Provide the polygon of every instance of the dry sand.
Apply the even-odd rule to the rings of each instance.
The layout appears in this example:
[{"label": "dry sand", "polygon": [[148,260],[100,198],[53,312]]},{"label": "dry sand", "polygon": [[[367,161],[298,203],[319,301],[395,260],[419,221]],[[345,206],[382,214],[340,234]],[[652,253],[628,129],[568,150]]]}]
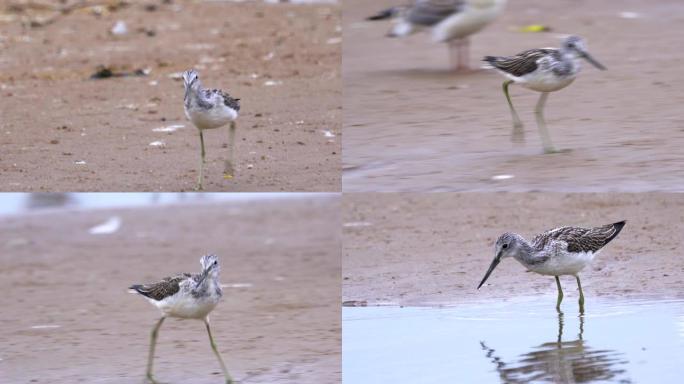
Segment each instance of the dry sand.
[{"label": "dry sand", "polygon": [[[503,78],[495,72],[482,70],[462,75],[450,74],[446,45],[432,43],[428,34],[422,33],[403,39],[384,38],[390,23],[363,21],[369,15],[397,1],[391,0],[374,1],[348,0],[344,2],[344,31],[343,64],[344,100],[343,187],[345,191],[445,191],[449,190],[504,191],[550,190],[555,191],[647,191],[684,189],[684,120],[681,107],[684,97],[684,73],[681,69],[684,53],[679,47],[684,36],[684,3],[677,0],[650,2],[626,0],[604,2],[567,0],[557,1],[511,0],[503,15],[472,39],[470,65],[477,68],[483,55],[507,55],[535,47],[558,46],[560,34],[577,34],[586,37],[590,51],[609,69],[601,72],[587,63],[579,77],[571,86],[550,95],[546,107],[546,116],[552,140],[558,148],[572,150],[567,153],[543,155],[533,113],[539,94],[517,86],[511,88],[512,98],[525,125],[527,142],[524,146],[515,146],[510,142],[511,119],[501,87]],[[554,30],[549,33],[520,33],[515,28],[530,24],[545,24]],[[493,180],[495,175],[513,175],[513,179]],[[621,12],[636,12],[636,18],[623,18]]]},{"label": "dry sand", "polygon": [[[482,289],[475,290],[494,257],[493,244],[499,235],[507,231],[517,232],[528,239],[542,231],[564,225],[592,226],[605,224],[625,219],[627,224],[619,236],[609,244],[581,274],[588,307],[595,296],[646,297],[684,297],[684,260],[681,253],[681,235],[684,230],[684,195],[651,193],[629,194],[494,193],[489,194],[346,194],[343,199],[343,301],[367,301],[369,305],[384,303],[407,305],[449,304],[486,299],[504,300],[521,296],[551,295],[550,305],[555,301],[555,279],[528,273],[516,260],[506,259],[498,266]],[[566,300],[576,301],[577,297],[576,283],[572,277],[562,277]]]},{"label": "dry sand", "polygon": [[[3,293],[0,303],[0,375],[2,383],[141,383],[144,377],[150,330],[159,317],[158,311],[141,296],[127,293],[127,288],[131,283],[148,282],[183,271],[197,272],[199,256],[207,252],[215,252],[221,257],[224,298],[210,316],[216,341],[231,374],[242,383],[340,383],[340,265],[339,198],[333,195],[273,202],[231,203],[155,208],[41,214],[0,218],[0,289]],[[160,331],[155,368],[158,380],[168,383],[222,383],[219,366],[210,348],[203,324],[199,321],[168,319]],[[96,236],[88,234],[88,229],[114,215],[123,219],[122,228],[116,234]],[[33,326],[59,326],[36,330]]]},{"label": "dry sand", "polygon": [[[207,160],[205,188],[211,191],[340,191],[341,57],[340,7],[334,4],[304,5],[173,0],[170,4],[153,0],[136,2],[96,18],[91,9],[74,11],[43,27],[27,28],[21,21],[52,13],[34,11],[22,13],[7,12],[8,1],[0,6],[0,145],[3,149],[0,159],[1,191],[187,191],[195,187],[199,161],[199,135],[183,114],[183,83],[169,76],[194,66],[199,70],[204,86],[223,89],[241,99],[242,107],[238,123],[236,154],[236,178],[224,181],[222,175],[228,137],[227,128],[206,132]],[[122,70],[150,69],[149,76],[88,80],[99,64]],[[109,31],[118,19],[127,23],[128,35],[112,36]],[[171,134],[152,130],[175,125],[185,127]],[[145,5],[156,5],[155,11],[145,11]],[[163,148],[148,145],[160,141],[165,144]],[[325,137],[326,130],[336,137]]]}]

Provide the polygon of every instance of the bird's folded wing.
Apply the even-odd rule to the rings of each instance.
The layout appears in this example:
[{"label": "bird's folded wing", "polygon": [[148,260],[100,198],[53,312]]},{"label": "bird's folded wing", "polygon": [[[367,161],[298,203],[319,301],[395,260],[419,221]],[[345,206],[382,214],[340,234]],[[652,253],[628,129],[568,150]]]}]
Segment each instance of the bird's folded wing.
[{"label": "bird's folded wing", "polygon": [[572,252],[597,252],[616,236],[619,229],[613,224],[609,224],[604,226],[591,228],[571,227],[562,227],[549,231],[537,236],[532,242],[535,247],[542,248],[550,241],[561,241],[567,243],[567,251]]},{"label": "bird's folded wing", "polygon": [[239,111],[240,107],[239,103],[239,99],[231,97],[228,93],[218,89],[205,90],[205,94],[206,98],[210,100],[214,100],[215,95],[219,95],[222,99],[224,104],[228,107],[234,109],[235,111]]},{"label": "bird's folded wing", "polygon": [[180,287],[180,282],[191,276],[190,274],[181,274],[179,275],[165,278],[158,282],[141,285],[135,285],[131,287],[141,294],[149,298],[159,301],[167,297],[172,296],[178,292]]},{"label": "bird's folded wing", "polygon": [[552,50],[548,49],[532,49],[520,53],[514,56],[501,57],[486,57],[485,60],[492,66],[502,71],[517,77],[523,76],[536,70],[538,66],[537,64],[538,60],[548,54],[552,53]]}]

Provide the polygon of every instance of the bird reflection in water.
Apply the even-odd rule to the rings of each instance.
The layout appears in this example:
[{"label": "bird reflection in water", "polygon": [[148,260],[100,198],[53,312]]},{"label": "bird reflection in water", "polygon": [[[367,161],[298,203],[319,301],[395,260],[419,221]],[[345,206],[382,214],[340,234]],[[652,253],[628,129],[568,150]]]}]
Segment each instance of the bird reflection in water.
[{"label": "bird reflection in water", "polygon": [[531,348],[531,351],[520,356],[517,362],[507,363],[496,355],[496,350],[487,346],[484,341],[480,343],[488,358],[495,364],[502,383],[524,383],[537,382],[570,383],[614,382],[626,384],[631,383],[630,379],[623,377],[627,374],[624,367],[628,362],[620,352],[607,349],[597,349],[590,347],[583,338],[584,326],[584,316],[579,316],[579,333],[576,340],[570,341],[562,341],[564,321],[563,312],[558,312],[558,340],[545,343]]}]

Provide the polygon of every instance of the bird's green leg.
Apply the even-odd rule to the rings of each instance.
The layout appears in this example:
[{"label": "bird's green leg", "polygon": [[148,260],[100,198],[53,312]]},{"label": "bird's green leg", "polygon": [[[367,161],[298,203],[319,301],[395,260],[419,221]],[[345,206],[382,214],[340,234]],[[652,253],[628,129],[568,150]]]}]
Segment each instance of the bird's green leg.
[{"label": "bird's green leg", "polygon": [[228,157],[225,162],[224,169],[224,179],[229,179],[233,178],[234,174],[234,159],[235,137],[236,125],[235,121],[231,121],[229,128]]},{"label": "bird's green leg", "polygon": [[551,142],[546,126],[543,114],[543,110],[546,100],[548,96],[548,92],[542,92],[535,108],[535,114],[545,154],[558,152],[554,148]]},{"label": "bird's green leg", "polygon": [[226,384],[233,384],[233,381],[227,370],[227,369],[221,356],[219,353],[213,338],[208,320],[209,319],[204,320],[206,326],[211,346],[219,362],[223,372],[226,379]]},{"label": "bird's green leg", "polygon": [[151,342],[149,351],[147,369],[146,376],[148,380],[152,383],[158,383],[153,377],[152,371],[153,369],[153,364],[154,354],[158,332],[162,324],[166,317],[161,317],[153,329],[151,335]]},{"label": "bird's green leg", "polygon": [[558,337],[557,342],[559,346],[562,342],[562,340],[564,321],[564,316],[563,312],[559,311],[558,312]]},{"label": "bird's green leg", "polygon": [[205,161],[205,150],[203,136],[203,131],[199,130],[200,139],[201,145],[201,158],[200,167],[197,185],[196,188],[198,191],[203,189],[202,183],[203,181],[203,168]]},{"label": "bird's green leg", "polygon": [[558,294],[557,303],[556,308],[559,313],[560,311],[560,305],[562,301],[563,297],[563,294],[562,289],[560,283],[559,276],[555,276],[556,284],[557,282]]},{"label": "bird's green leg", "polygon": [[577,281],[580,296],[579,297],[579,302],[580,314],[584,314],[584,297],[582,288],[579,276],[575,276]]},{"label": "bird's green leg", "polygon": [[512,103],[509,93],[508,89],[509,85],[514,82],[511,80],[506,80],[503,84],[503,90],[507,100],[510,110],[513,122],[512,141],[517,142],[524,142],[524,136],[523,125]]}]

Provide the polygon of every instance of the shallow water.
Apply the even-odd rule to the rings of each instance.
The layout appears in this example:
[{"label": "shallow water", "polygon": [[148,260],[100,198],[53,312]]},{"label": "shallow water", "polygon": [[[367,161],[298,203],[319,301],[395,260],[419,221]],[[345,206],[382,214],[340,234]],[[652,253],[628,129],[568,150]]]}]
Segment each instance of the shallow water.
[{"label": "shallow water", "polygon": [[586,315],[577,316],[576,303],[564,302],[565,313],[560,315],[554,310],[555,297],[544,297],[439,308],[429,307],[361,307],[343,308],[343,382],[348,383],[397,383],[412,382],[424,384],[465,383],[639,383],[649,382],[670,383],[680,382],[684,369],[681,358],[684,353],[684,300],[641,301],[616,301],[588,298]]},{"label": "shallow water", "polygon": [[[304,193],[3,193],[0,197],[0,216],[18,214],[48,209],[83,209],[87,210],[94,209],[136,207],[171,204],[201,202],[234,201],[257,201],[306,198],[313,199],[315,195]],[[329,196],[331,194],[321,194]]]}]

